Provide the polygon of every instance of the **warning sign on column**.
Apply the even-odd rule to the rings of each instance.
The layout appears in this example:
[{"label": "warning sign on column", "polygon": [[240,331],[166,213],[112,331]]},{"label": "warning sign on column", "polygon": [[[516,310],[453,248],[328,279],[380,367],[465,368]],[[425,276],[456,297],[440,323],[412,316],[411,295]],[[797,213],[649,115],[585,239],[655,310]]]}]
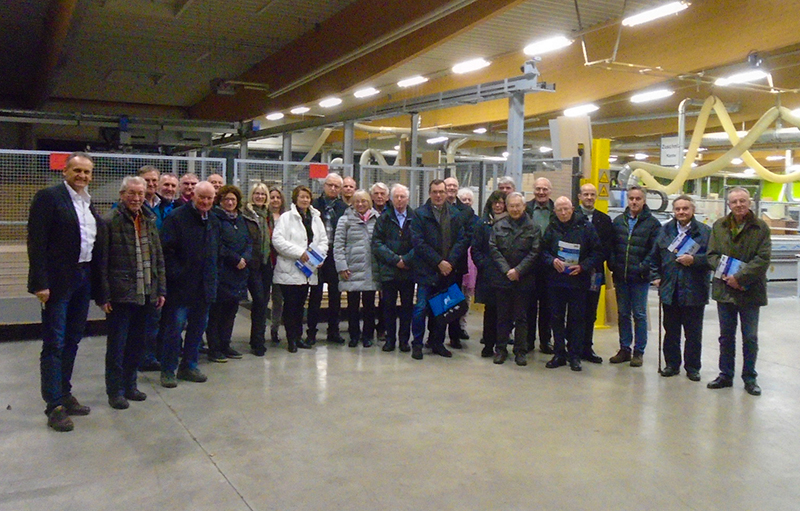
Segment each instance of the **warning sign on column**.
[{"label": "warning sign on column", "polygon": [[609,196],[608,183],[599,182],[599,186],[598,197],[601,198],[608,198]]}]

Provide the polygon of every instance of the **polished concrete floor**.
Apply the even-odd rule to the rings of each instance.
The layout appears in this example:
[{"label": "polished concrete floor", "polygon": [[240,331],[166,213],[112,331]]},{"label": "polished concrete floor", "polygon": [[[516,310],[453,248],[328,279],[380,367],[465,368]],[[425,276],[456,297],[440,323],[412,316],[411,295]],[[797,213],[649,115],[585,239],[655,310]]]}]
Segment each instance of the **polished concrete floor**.
[{"label": "polished concrete floor", "polygon": [[[273,347],[263,359],[251,355],[223,364],[202,364],[210,380],[202,384],[181,382],[176,390],[158,387],[157,373],[143,373],[139,385],[149,398],[121,412],[108,407],[103,384],[104,338],[87,338],[82,342],[73,382],[75,396],[93,408],[89,417],[77,417],[71,434],[48,429],[38,388],[38,342],[0,343],[0,510],[200,510],[377,509],[439,510],[490,509],[597,510],[797,510],[800,500],[800,349],[797,345],[800,303],[786,292],[761,311],[759,368],[762,397],[746,395],[737,376],[735,388],[711,391],[704,385],[716,376],[717,332],[716,306],[706,308],[702,384],[681,377],[663,378],[657,374],[657,335],[654,327],[643,368],[585,364],[581,373],[543,367],[548,358],[537,352],[528,367],[497,366],[479,356],[479,313],[471,313],[469,346],[449,360],[426,354],[423,361],[413,361],[408,354],[381,352],[379,348],[320,347],[295,354]],[[616,351],[616,330],[598,331],[596,349],[605,359]],[[240,313],[234,346],[246,350],[247,314]],[[651,317],[657,318],[656,305],[651,292]]]}]

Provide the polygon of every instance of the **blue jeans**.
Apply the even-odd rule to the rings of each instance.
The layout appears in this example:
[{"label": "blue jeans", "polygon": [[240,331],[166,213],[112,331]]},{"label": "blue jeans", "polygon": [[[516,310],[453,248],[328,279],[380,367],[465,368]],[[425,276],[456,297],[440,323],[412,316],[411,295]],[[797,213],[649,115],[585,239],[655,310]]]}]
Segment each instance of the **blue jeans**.
[{"label": "blue jeans", "polygon": [[148,299],[144,305],[140,305],[128,303],[112,303],[112,311],[107,316],[108,332],[106,357],[105,361],[106,367],[105,379],[107,395],[111,397],[124,395],[124,393],[136,388],[137,370],[147,343],[147,328],[153,324],[152,318],[156,317],[157,311],[153,303]]},{"label": "blue jeans", "polygon": [[[417,287],[417,301],[413,309],[412,322],[412,334],[413,336],[412,345],[422,347],[426,328],[426,319],[430,312],[430,307],[428,303],[429,298],[435,295],[439,292],[436,287],[420,284]],[[436,321],[432,321],[429,341],[431,346],[443,345],[446,325]]]},{"label": "blue jeans", "polygon": [[[647,343],[647,299],[649,287],[649,283],[626,283],[615,283],[618,309],[618,322],[620,342],[620,347],[629,350],[634,343],[634,352],[643,354]],[[634,330],[632,331],[632,317],[633,319]]]},{"label": "blue jeans", "polygon": [[88,313],[91,295],[90,269],[88,263],[79,269],[69,287],[62,296],[50,298],[42,309],[42,330],[43,344],[40,357],[41,387],[42,396],[47,405],[47,412],[64,403],[63,399],[71,394],[71,378],[79,343],[83,335]]},{"label": "blue jeans", "polygon": [[[198,350],[207,326],[209,309],[209,305],[202,300],[190,305],[169,304],[169,297],[162,313],[166,316],[166,329],[164,337],[162,364],[162,371],[174,373],[178,367],[179,356],[181,360],[180,367],[190,369],[198,368]],[[180,337],[185,326],[186,328],[185,340]]]},{"label": "blue jeans", "polygon": [[720,375],[728,379],[733,379],[735,367],[735,341],[738,318],[741,318],[741,329],[743,341],[743,360],[742,378],[745,382],[755,381],[757,374],[755,367],[757,358],[758,348],[757,334],[760,308],[758,306],[743,308],[731,303],[718,302],[717,306],[720,328],[720,335],[719,339],[720,349],[719,363]]}]

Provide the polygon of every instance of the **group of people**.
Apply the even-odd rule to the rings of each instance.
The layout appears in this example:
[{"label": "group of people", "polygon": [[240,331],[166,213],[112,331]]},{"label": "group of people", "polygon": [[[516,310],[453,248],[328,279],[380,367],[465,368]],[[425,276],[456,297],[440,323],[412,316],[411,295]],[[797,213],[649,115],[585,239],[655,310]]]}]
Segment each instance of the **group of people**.
[{"label": "group of people", "polygon": [[[662,227],[646,207],[644,190],[636,186],[627,189],[627,209],[614,220],[594,207],[598,192],[591,183],[581,186],[578,209],[567,196],[551,200],[552,184],[544,177],[535,181],[535,197],[527,204],[509,177],[501,178],[478,216],[473,210],[473,193],[452,177],[430,181],[428,200],[416,210],[409,207],[409,189],[401,184],[374,183],[369,190],[359,189],[353,178],[329,174],[317,199],[306,185],[293,188],[288,205],[280,189],[256,182],[245,202],[241,190],[214,173],[202,182],[191,172],[179,178],[147,165],[121,181],[118,203],[103,217],[97,214],[87,190],[94,166],[87,153],[72,153],[65,162],[64,183],[37,192],[30,207],[28,248],[30,262],[29,289],[43,304],[42,394],[50,427],[61,432],[74,429],[71,417],[90,413],[71,393],[72,369],[92,298],[107,313],[106,389],[111,407],[121,410],[147,398],[137,387],[137,370],[161,370],[160,385],[174,388],[179,380],[203,383],[207,378],[197,366],[201,351],[217,364],[243,356],[230,345],[239,303],[251,295],[250,353],[264,356],[268,319],[272,344],[280,344],[279,327],[283,323],[289,353],[317,344],[323,294],[327,288],[327,343],[345,344],[340,332],[341,292],[347,292],[348,346],[368,348],[382,340],[385,353],[398,349],[421,361],[425,347],[438,356],[451,357],[450,348],[461,349],[467,337],[463,316],[445,319],[430,304],[455,285],[484,306],[481,355],[503,365],[513,344],[514,362],[523,367],[539,336],[539,350],[552,356],[545,367],[581,370],[581,361],[603,363],[593,349],[593,329],[607,264],[612,273],[618,308],[620,349],[609,362],[641,366],[647,341],[647,292],[651,283],[658,285],[665,318],[664,377],[679,374],[682,362],[689,380],[699,380],[703,311],[709,296],[709,272],[714,272],[713,293],[720,315],[720,375],[707,386],[716,389],[733,385],[736,322],[741,317],[745,359],[742,374],[748,393],[759,395],[756,370],[758,309],[766,303],[766,271],[770,256],[769,228],[751,213],[748,191],[736,187],[727,194],[731,212],[710,229],[694,218],[694,202],[686,195],[673,200],[675,218]],[[681,327],[686,338],[683,362],[680,347]]]}]

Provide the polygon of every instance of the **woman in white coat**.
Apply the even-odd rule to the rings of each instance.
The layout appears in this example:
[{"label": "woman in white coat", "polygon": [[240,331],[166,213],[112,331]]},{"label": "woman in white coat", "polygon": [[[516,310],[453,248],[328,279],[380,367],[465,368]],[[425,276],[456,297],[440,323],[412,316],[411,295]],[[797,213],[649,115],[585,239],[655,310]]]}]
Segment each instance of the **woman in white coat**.
[{"label": "woman in white coat", "polygon": [[[372,264],[371,239],[375,224],[379,214],[372,206],[370,194],[364,190],[357,190],[351,200],[351,207],[347,209],[338,222],[334,242],[334,258],[339,278],[339,290],[347,292],[347,308],[349,327],[350,347],[356,347],[360,340],[365,348],[372,346],[375,327],[375,298],[377,283],[373,277]],[[359,304],[361,304],[363,314],[359,316]],[[359,323],[363,317],[363,332]]]},{"label": "woman in white coat", "polygon": [[278,254],[272,283],[280,285],[284,300],[283,323],[287,333],[288,351],[294,353],[298,348],[309,349],[313,346],[302,341],[303,313],[310,286],[318,284],[318,271],[316,267],[307,275],[298,265],[298,261],[301,265],[309,262],[308,250],[310,246],[324,257],[327,253],[329,240],[319,212],[311,206],[312,196],[310,188],[301,185],[292,190],[292,202],[291,209],[280,216],[272,235],[272,244]]}]

